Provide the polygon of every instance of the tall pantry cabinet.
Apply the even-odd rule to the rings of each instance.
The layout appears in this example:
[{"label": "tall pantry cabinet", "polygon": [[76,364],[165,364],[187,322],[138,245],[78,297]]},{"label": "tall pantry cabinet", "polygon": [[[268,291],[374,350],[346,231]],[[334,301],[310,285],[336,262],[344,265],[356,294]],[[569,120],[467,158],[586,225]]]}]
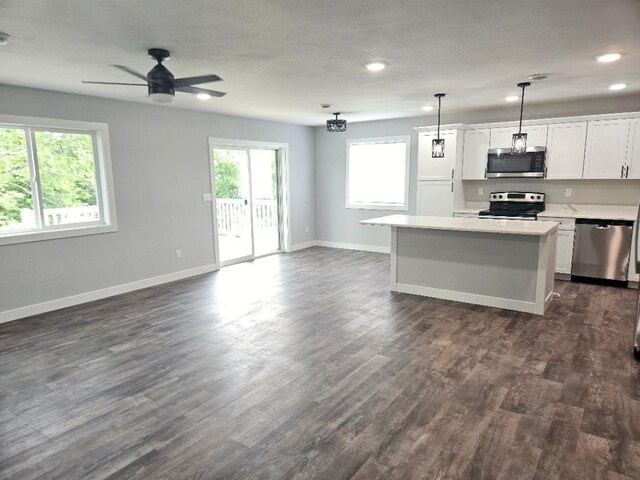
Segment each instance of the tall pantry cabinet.
[{"label": "tall pantry cabinet", "polygon": [[451,217],[455,208],[463,208],[464,204],[461,178],[462,170],[462,149],[463,145],[462,130],[456,129],[441,130],[440,137],[445,140],[445,157],[437,158],[432,158],[432,140],[437,138],[437,131],[431,128],[418,132],[417,201],[417,215]]}]

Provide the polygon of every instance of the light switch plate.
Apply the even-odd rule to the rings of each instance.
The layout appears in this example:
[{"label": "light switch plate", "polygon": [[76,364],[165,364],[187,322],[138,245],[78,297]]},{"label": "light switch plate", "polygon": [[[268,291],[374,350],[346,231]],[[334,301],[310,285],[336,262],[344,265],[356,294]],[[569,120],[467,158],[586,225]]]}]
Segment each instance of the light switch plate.
[{"label": "light switch plate", "polygon": [[479,187],[478,190],[478,194],[479,196],[483,196],[484,195],[484,191],[483,187]]},{"label": "light switch plate", "polygon": [[203,193],[203,195],[202,197],[204,202],[211,202],[212,200],[212,194],[210,193]]}]

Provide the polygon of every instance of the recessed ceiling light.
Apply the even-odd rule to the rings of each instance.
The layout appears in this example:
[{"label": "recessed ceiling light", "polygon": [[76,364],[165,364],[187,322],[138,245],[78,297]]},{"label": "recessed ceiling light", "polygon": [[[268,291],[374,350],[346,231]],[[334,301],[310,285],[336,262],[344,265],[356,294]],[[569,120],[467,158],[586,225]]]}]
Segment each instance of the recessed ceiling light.
[{"label": "recessed ceiling light", "polygon": [[370,62],[364,65],[370,71],[376,72],[379,71],[383,70],[386,68],[387,64],[386,62],[377,61],[375,62]]},{"label": "recessed ceiling light", "polygon": [[620,84],[613,84],[609,86],[609,90],[617,91],[618,90],[622,90],[626,88],[626,84],[622,83],[618,83]]},{"label": "recessed ceiling light", "polygon": [[203,100],[207,100],[211,98],[211,95],[207,93],[199,93],[196,95],[198,99]]},{"label": "recessed ceiling light", "polygon": [[504,99],[508,102],[514,102],[519,100],[519,96],[508,96]]},{"label": "recessed ceiling light", "polygon": [[11,42],[12,37],[9,34],[0,32],[0,45],[5,45]]},{"label": "recessed ceiling light", "polygon": [[424,111],[431,111],[435,108],[434,107],[430,105],[425,105],[427,106],[423,106],[422,109]]},{"label": "recessed ceiling light", "polygon": [[616,61],[620,59],[622,55],[619,53],[608,53],[610,54],[605,54],[597,56],[596,58],[598,62],[604,63],[608,63]]}]

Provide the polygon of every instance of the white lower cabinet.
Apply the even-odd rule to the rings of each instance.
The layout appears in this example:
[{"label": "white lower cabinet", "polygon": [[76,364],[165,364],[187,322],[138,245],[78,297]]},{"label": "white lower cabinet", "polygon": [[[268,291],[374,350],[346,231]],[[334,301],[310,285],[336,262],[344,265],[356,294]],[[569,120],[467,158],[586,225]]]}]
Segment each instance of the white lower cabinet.
[{"label": "white lower cabinet", "polygon": [[417,215],[450,217],[453,216],[454,202],[453,181],[419,181],[417,193]]},{"label": "white lower cabinet", "polygon": [[540,217],[539,220],[544,221],[551,221],[560,223],[557,234],[556,264],[555,271],[557,273],[569,275],[571,274],[571,270],[575,232],[575,219],[561,218]]}]

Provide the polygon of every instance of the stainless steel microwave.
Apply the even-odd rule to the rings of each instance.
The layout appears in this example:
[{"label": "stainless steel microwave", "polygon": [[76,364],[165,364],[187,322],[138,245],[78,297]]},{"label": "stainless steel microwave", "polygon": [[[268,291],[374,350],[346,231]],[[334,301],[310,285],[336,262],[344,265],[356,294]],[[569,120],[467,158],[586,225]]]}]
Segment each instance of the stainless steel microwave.
[{"label": "stainless steel microwave", "polygon": [[546,147],[528,147],[525,154],[512,154],[510,148],[489,149],[488,154],[486,176],[488,178],[506,178],[515,177],[544,178],[546,174],[545,161],[546,163]]}]

